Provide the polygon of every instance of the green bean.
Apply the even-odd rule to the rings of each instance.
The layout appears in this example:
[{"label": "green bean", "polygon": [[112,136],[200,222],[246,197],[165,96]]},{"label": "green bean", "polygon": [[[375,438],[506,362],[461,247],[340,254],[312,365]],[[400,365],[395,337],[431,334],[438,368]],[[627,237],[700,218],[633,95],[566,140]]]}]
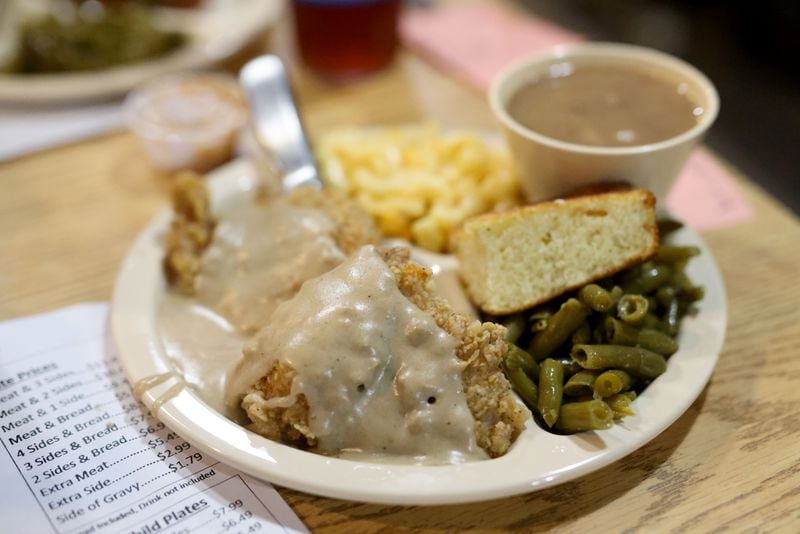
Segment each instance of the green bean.
[{"label": "green bean", "polygon": [[571,355],[583,368],[593,370],[614,368],[624,370],[636,377],[648,379],[657,377],[666,370],[666,360],[662,355],[639,347],[629,347],[614,345],[577,345],[572,348]]},{"label": "green bean", "polygon": [[527,322],[524,314],[520,313],[503,318],[502,324],[507,328],[504,340],[509,343],[516,343],[523,333]]},{"label": "green bean", "polygon": [[561,358],[555,358],[561,365],[563,369],[565,377],[569,377],[583,370],[583,368],[574,359],[568,356]]},{"label": "green bean", "polygon": [[620,393],[612,396],[604,400],[614,413],[614,418],[618,419],[623,417],[635,415],[635,413],[630,406],[632,402],[636,397],[635,392],[631,391]]},{"label": "green bean", "polygon": [[519,395],[529,408],[534,409],[537,407],[538,399],[538,389],[536,385],[525,373],[522,368],[509,366],[504,364],[505,373],[514,390]]},{"label": "green bean", "polygon": [[648,312],[642,321],[639,326],[643,328],[648,328],[657,330],[666,333],[667,328],[663,321],[657,317],[654,313]]},{"label": "green bean", "polygon": [[678,292],[674,286],[670,285],[665,285],[659,288],[658,288],[655,294],[655,298],[658,304],[662,306],[667,307],[676,297]]},{"label": "green bean", "polygon": [[703,299],[706,295],[706,289],[702,286],[692,286],[691,289],[685,289],[681,294],[681,298],[686,298],[691,302],[696,302]]},{"label": "green bean", "polygon": [[[605,344],[605,333],[602,324],[597,324],[592,330],[591,340],[588,344]],[[573,343],[573,347],[577,343]]]},{"label": "green bean", "polygon": [[566,433],[572,433],[595,430],[601,430],[610,428],[613,423],[614,412],[605,402],[598,400],[590,400],[582,402],[565,403],[561,407],[558,419],[556,422],[555,428],[561,432]]},{"label": "green bean", "polygon": [[563,389],[563,393],[571,397],[576,397],[584,395],[591,395],[594,390],[594,386],[597,376],[596,372],[583,370],[571,376],[564,385]]},{"label": "green bean", "polygon": [[682,291],[679,296],[680,300],[690,303],[692,303],[703,299],[705,292],[703,286],[692,286],[689,288],[687,288]]},{"label": "green bean", "polygon": [[625,294],[620,299],[617,306],[617,316],[627,323],[634,324],[638,324],[643,320],[649,309],[649,301],[641,295],[633,294]]},{"label": "green bean", "polygon": [[540,308],[531,313],[528,318],[530,325],[530,331],[535,333],[544,330],[547,326],[549,320],[553,314],[552,310]]},{"label": "green bean", "polygon": [[576,396],[568,398],[568,402],[571,403],[584,402],[594,400],[603,400],[601,399],[596,399],[594,395],[592,394],[585,394]]},{"label": "green bean", "polygon": [[696,302],[703,299],[705,295],[705,290],[703,286],[694,286],[691,291],[686,291],[682,294],[682,298],[684,295],[688,296],[691,302]]},{"label": "green bean", "polygon": [[677,299],[669,304],[664,320],[666,327],[666,333],[671,336],[676,337],[679,331],[680,314],[679,303]]},{"label": "green bean", "polygon": [[538,380],[539,370],[539,365],[526,351],[511,343],[507,343],[507,350],[504,357],[504,361],[507,367],[516,367],[520,368],[530,377],[535,380]]},{"label": "green bean", "polygon": [[673,277],[673,271],[669,266],[662,264],[657,264],[648,262],[642,265],[640,273],[632,277],[627,277],[622,286],[626,293],[641,294],[649,293],[656,290],[657,288],[666,283]]},{"label": "green bean", "polygon": [[573,333],[571,337],[571,341],[572,345],[579,344],[586,344],[590,342],[592,334],[592,332],[588,322],[584,321]]},{"label": "green bean", "polygon": [[627,372],[617,369],[612,369],[602,373],[596,377],[593,387],[594,393],[601,397],[608,397],[626,390],[630,388],[634,380]]},{"label": "green bean", "polygon": [[678,344],[673,338],[664,333],[654,329],[646,328],[638,329],[628,324],[622,322],[611,317],[607,317],[604,321],[604,325],[607,343],[613,345],[638,346],[657,353],[667,356],[674,354],[678,349]]},{"label": "green bean", "polygon": [[693,246],[685,246],[661,245],[655,258],[655,261],[669,263],[682,262],[700,254],[700,248]]},{"label": "green bean", "polygon": [[682,228],[684,226],[681,222],[671,219],[664,219],[657,221],[657,225],[660,239],[662,239],[669,234]]},{"label": "green bean", "polygon": [[684,269],[675,269],[672,277],[671,284],[680,292],[687,288],[691,287],[694,285],[686,274]]},{"label": "green bean", "polygon": [[569,298],[549,320],[545,329],[535,334],[528,349],[531,354],[538,362],[547,357],[565,341],[580,325],[587,317],[589,310],[584,304],[573,298]]},{"label": "green bean", "polygon": [[558,418],[562,400],[563,388],[563,369],[559,362],[553,359],[547,358],[541,362],[539,380],[539,393],[537,406],[540,414],[547,425],[551,428]]},{"label": "green bean", "polygon": [[683,271],[679,271],[674,274],[671,282],[676,288],[679,296],[682,300],[686,300],[692,302],[703,299],[704,291],[702,287],[695,285]]},{"label": "green bean", "polygon": [[617,278],[617,284],[622,288],[624,293],[625,288],[624,285],[630,282],[641,276],[642,271],[645,264],[637,264],[632,266],[627,269],[620,272]]},{"label": "green bean", "polygon": [[597,284],[589,284],[582,287],[578,292],[578,299],[590,308],[595,311],[603,313],[610,311],[614,305],[614,300],[609,292]]},{"label": "green bean", "polygon": [[615,305],[617,303],[624,294],[624,293],[623,289],[619,286],[615,285],[611,290],[609,293],[614,301]]},{"label": "green bean", "polygon": [[530,324],[530,331],[534,333],[543,331],[547,328],[548,318],[538,318],[532,320]]}]

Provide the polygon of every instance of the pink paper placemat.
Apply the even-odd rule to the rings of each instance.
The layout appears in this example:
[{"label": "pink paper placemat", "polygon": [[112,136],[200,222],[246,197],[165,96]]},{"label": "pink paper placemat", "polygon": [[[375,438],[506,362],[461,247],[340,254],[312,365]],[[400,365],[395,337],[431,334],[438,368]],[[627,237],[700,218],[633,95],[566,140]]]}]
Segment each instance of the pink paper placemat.
[{"label": "pink paper placemat", "polygon": [[486,91],[496,73],[510,62],[536,51],[555,45],[583,41],[583,37],[546,21],[507,11],[487,2],[460,2],[434,9],[410,9],[401,20],[400,34],[405,45],[417,51],[479,89]]},{"label": "pink paper placemat", "polygon": [[[507,10],[491,2],[475,1],[453,3],[433,9],[413,9],[406,12],[401,22],[400,32],[404,44],[479,90],[487,91],[495,75],[507,64],[532,53],[559,44],[572,43],[584,40],[583,36],[538,18]],[[685,222],[694,228],[701,230],[728,226],[750,219],[752,210],[731,177],[706,149],[698,149],[690,158],[669,196],[667,201],[669,208]]]},{"label": "pink paper placemat", "polygon": [[706,149],[700,147],[694,151],[672,189],[667,199],[667,204],[670,210],[693,228],[702,230],[726,227],[751,218],[753,214],[752,206],[746,201],[730,175]]}]

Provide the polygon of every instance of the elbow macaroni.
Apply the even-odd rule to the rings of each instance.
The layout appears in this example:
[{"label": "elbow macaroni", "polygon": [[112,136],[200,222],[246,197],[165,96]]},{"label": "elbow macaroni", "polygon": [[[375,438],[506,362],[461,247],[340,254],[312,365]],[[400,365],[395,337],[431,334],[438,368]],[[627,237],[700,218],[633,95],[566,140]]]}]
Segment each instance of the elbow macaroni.
[{"label": "elbow macaroni", "polygon": [[440,252],[450,250],[452,235],[466,218],[486,212],[502,210],[519,203],[518,182],[508,155],[504,150],[491,146],[474,134],[465,133],[443,134],[436,127],[424,126],[378,130],[370,129],[347,129],[331,132],[319,141],[317,155],[324,178],[328,184],[343,189],[373,217],[386,236],[404,238],[426,249]]}]

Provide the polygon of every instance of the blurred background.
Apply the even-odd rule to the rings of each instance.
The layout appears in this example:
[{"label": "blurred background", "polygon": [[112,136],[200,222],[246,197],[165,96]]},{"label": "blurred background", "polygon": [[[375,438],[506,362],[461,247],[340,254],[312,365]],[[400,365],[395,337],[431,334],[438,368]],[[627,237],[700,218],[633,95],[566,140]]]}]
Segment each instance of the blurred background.
[{"label": "blurred background", "polygon": [[[72,140],[72,110],[50,107],[49,95],[88,102],[90,96],[101,100],[134,87],[132,79],[150,79],[157,74],[208,67],[261,39],[263,29],[296,25],[306,30],[297,34],[297,47],[306,64],[324,77],[332,71],[352,68],[352,60],[365,70],[379,70],[393,60],[397,37],[393,33],[399,5],[419,12],[432,12],[442,5],[462,5],[462,2],[439,0],[368,0],[378,14],[364,19],[359,10],[345,11],[340,19],[312,14],[320,4],[359,4],[351,0],[141,0],[0,0],[0,57],[4,69],[17,69],[16,76],[0,73],[0,97],[13,103],[0,108],[0,161],[46,145],[37,143],[41,129],[64,134],[50,142]],[[652,47],[683,58],[705,72],[718,87],[722,104],[721,114],[707,137],[707,144],[795,212],[800,214],[800,198],[794,149],[800,145],[800,97],[796,64],[800,46],[800,11],[791,0],[765,0],[755,3],[732,3],[719,0],[514,0],[484,3],[515,8],[594,40],[624,42]],[[119,105],[92,108],[80,116],[86,125],[94,121],[97,132],[119,124]],[[81,84],[78,78],[53,85],[46,78],[30,83],[39,73],[73,73],[99,73]],[[58,16],[27,27],[11,20],[31,18],[21,12],[42,13],[55,4]],[[331,40],[349,40],[362,51],[354,61],[349,49],[339,57],[332,54]],[[27,46],[9,63],[7,51],[23,31]],[[79,6],[78,25],[63,23],[65,5]],[[103,75],[106,66],[130,65],[129,76]],[[152,16],[142,10],[116,10],[130,3],[165,10]],[[464,27],[456,30],[468,34],[485,33],[486,28]],[[99,13],[108,6],[116,16],[100,22]],[[18,150],[23,130],[32,141]],[[441,47],[447,48],[446,37],[440,37]],[[382,20],[381,24],[370,24],[368,20]],[[158,31],[163,23],[170,31]]]},{"label": "blurred background", "polygon": [[715,83],[721,98],[721,111],[705,142],[795,212],[800,214],[800,181],[797,150],[800,146],[800,72],[796,66],[800,51],[800,10],[795,2],[788,0],[765,0],[758,2],[728,2],[720,0],[520,0],[519,4],[532,13],[583,34],[593,40],[618,41],[652,47],[680,57],[702,70]]}]

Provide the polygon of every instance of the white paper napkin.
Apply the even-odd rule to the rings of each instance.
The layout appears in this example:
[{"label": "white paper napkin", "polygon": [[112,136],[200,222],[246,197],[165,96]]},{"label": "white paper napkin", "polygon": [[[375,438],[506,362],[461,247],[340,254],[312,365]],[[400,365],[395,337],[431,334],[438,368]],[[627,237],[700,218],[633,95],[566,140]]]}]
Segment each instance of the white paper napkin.
[{"label": "white paper napkin", "polygon": [[98,103],[64,107],[50,107],[0,106],[0,162],[10,160],[40,150],[84,139],[118,129],[122,127],[121,101]]}]

